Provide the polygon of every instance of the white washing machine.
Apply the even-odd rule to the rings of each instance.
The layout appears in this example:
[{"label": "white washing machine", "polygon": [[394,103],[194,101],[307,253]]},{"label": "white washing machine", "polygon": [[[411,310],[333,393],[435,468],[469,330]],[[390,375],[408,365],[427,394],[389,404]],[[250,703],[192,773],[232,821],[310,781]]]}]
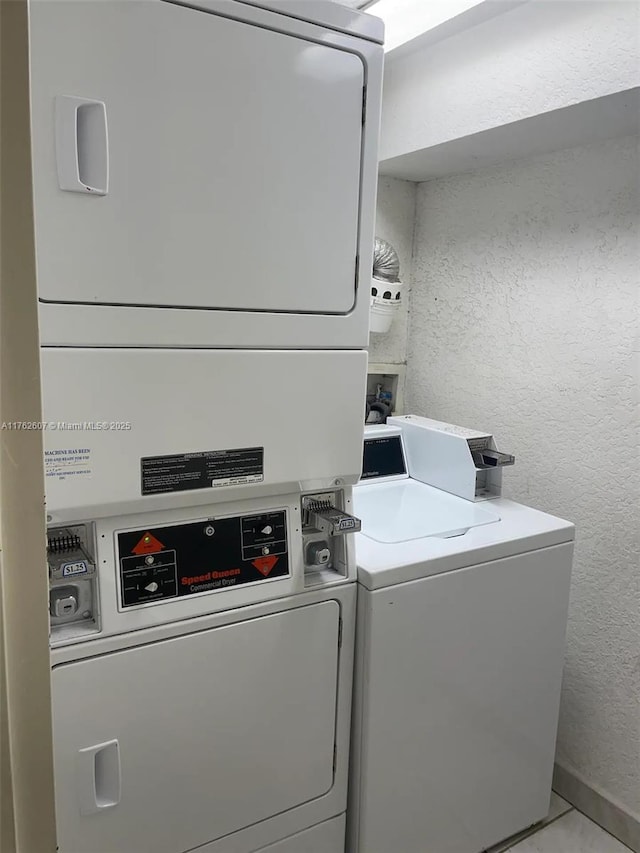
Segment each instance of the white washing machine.
[{"label": "white washing machine", "polygon": [[[499,497],[499,462],[514,459],[496,452],[491,436],[411,416],[389,420],[389,425],[366,429],[363,480],[354,490],[354,510],[363,523],[357,538],[358,592],[356,664],[348,836],[350,853],[477,853],[543,818],[548,813],[559,706],[574,533],[570,523]],[[441,484],[438,489],[415,478],[416,472]],[[458,494],[444,492],[447,475]],[[458,495],[472,488],[466,500]]]}]

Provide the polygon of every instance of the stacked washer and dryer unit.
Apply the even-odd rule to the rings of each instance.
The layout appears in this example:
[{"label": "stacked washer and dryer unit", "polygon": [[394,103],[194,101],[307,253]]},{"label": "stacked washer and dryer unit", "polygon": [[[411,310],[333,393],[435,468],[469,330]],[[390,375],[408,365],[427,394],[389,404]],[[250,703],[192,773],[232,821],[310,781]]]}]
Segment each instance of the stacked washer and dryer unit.
[{"label": "stacked washer and dryer unit", "polygon": [[[33,175],[45,439],[56,809],[59,853],[156,853],[343,852],[356,597],[351,488],[360,476],[382,60],[382,23],[329,2],[93,0],[81,3],[31,0],[30,21]],[[330,395],[332,417],[318,417],[318,401]]]}]

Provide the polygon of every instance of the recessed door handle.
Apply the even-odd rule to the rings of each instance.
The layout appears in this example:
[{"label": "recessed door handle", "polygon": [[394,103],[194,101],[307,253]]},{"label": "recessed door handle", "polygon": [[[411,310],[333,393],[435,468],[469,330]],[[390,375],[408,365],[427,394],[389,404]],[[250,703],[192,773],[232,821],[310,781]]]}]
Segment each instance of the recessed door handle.
[{"label": "recessed door handle", "polygon": [[55,102],[55,124],[57,169],[59,186],[62,190],[89,194],[104,195],[108,194],[109,172],[109,161],[106,104],[102,101],[70,96],[57,96]]},{"label": "recessed door handle", "polygon": [[119,742],[116,739],[79,750],[77,756],[77,792],[81,815],[88,815],[102,812],[107,809],[117,806],[120,801],[121,777]]}]

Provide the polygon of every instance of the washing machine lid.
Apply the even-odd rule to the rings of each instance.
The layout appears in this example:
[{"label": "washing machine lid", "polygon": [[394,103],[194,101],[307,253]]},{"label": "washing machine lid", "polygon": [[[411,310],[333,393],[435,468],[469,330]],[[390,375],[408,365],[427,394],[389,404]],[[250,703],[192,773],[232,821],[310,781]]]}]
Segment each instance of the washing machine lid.
[{"label": "washing machine lid", "polygon": [[500,516],[484,505],[467,501],[412,479],[406,479],[396,482],[381,483],[371,487],[363,486],[356,489],[354,495],[355,513],[362,523],[362,535],[380,543],[397,543],[432,537],[445,538],[464,534],[471,528],[500,521]]},{"label": "washing machine lid", "polygon": [[[367,589],[373,590],[476,565],[574,541],[574,524],[503,498],[474,504],[411,480],[394,483],[381,483],[358,486],[354,489],[354,512],[363,522],[362,532],[355,535],[359,583]],[[401,520],[397,517],[395,500],[402,493],[389,487],[414,483],[404,496],[409,507],[421,497],[419,509],[415,508]],[[402,538],[419,530],[424,534],[416,538]],[[457,503],[465,504],[469,514],[465,515]],[[384,513],[388,519],[378,524],[374,524]],[[450,507],[450,519],[447,523],[445,507]],[[473,512],[487,514],[491,520],[479,514],[474,519]]]}]

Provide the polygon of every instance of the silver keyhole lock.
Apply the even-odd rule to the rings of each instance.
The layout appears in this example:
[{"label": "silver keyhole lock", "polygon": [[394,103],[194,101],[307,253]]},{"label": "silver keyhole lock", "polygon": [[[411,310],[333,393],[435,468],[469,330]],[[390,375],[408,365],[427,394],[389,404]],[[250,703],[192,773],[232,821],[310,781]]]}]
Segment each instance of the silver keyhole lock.
[{"label": "silver keyhole lock", "polygon": [[215,533],[215,528],[211,525],[207,525],[204,530],[205,534],[209,537],[213,536]]}]

